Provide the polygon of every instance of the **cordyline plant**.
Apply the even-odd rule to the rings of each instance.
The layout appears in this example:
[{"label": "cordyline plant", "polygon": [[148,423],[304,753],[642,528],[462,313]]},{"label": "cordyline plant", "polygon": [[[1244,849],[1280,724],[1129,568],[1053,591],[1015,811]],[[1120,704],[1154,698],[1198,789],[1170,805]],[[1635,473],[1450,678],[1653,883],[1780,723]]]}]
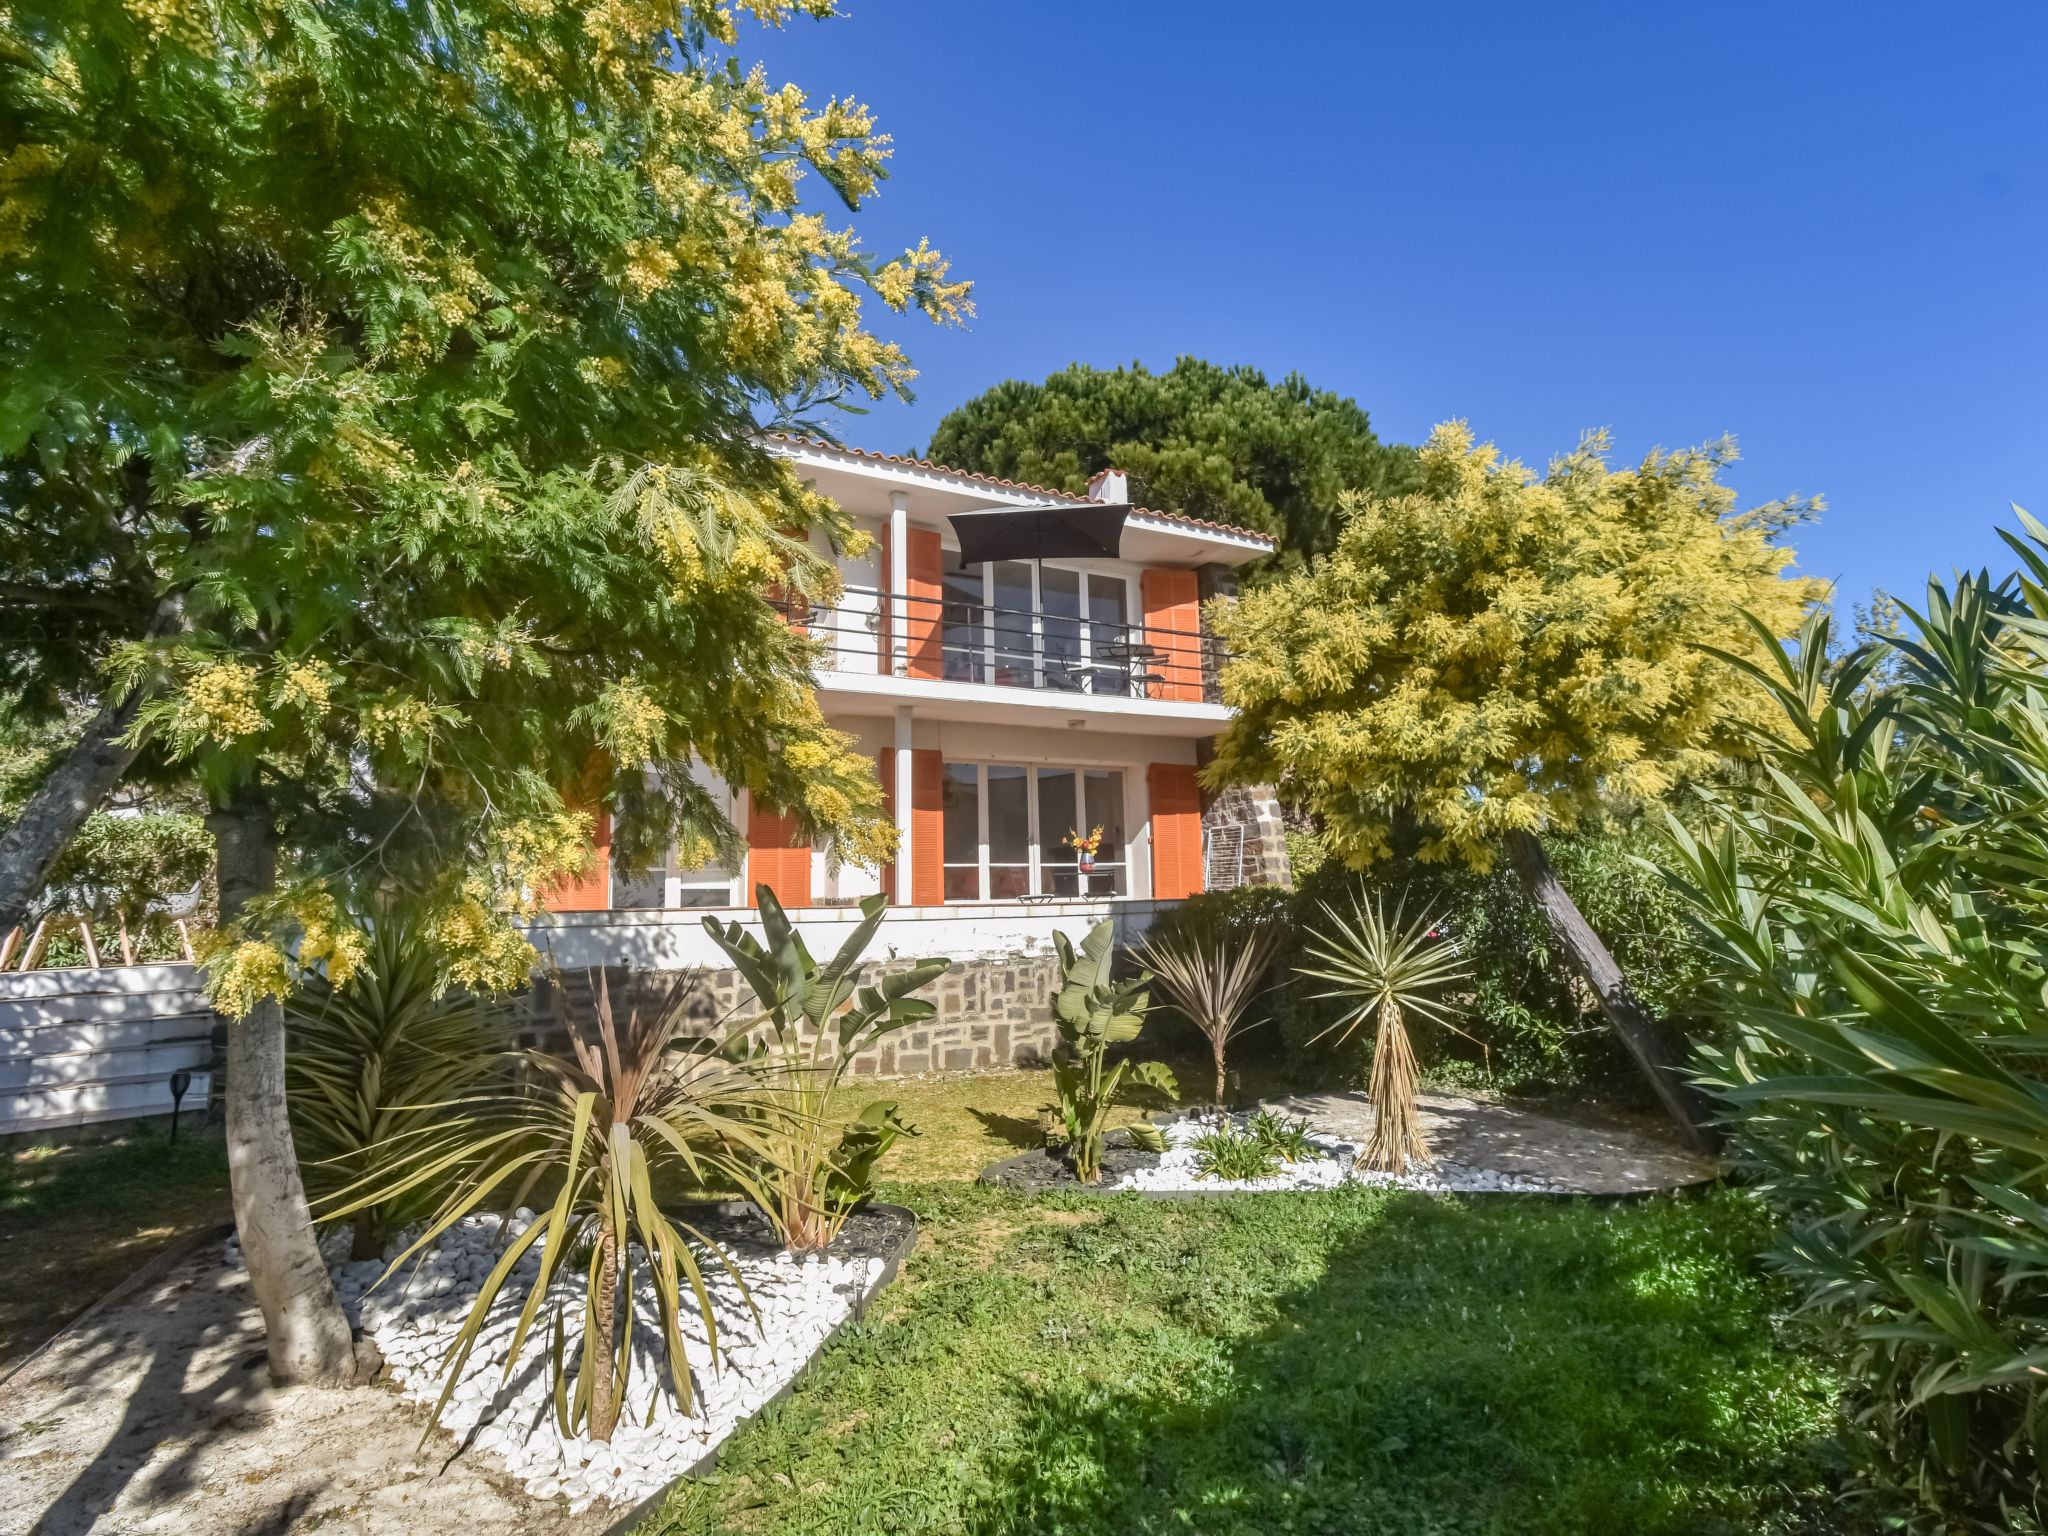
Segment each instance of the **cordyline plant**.
[{"label": "cordyline plant", "polygon": [[1315,964],[1299,966],[1299,974],[1333,982],[1333,987],[1314,996],[1339,1000],[1348,1006],[1342,1016],[1316,1039],[1336,1031],[1339,1043],[1369,1023],[1374,1027],[1368,1095],[1374,1110],[1373,1131],[1357,1157],[1358,1167],[1400,1174],[1412,1163],[1432,1161],[1419,1122],[1416,1097],[1419,1072],[1406,1020],[1412,1014],[1450,1028],[1455,1011],[1441,994],[1468,978],[1453,946],[1437,936],[1429,913],[1404,924],[1405,897],[1389,918],[1376,891],[1369,906],[1355,895],[1348,916],[1329,902],[1322,905],[1328,928],[1309,932],[1306,953]]},{"label": "cordyline plant", "polygon": [[[596,971],[588,1017],[571,1007],[559,981],[551,989],[556,1017],[569,1039],[573,1060],[527,1052],[533,1082],[508,1101],[461,1118],[451,1132],[456,1144],[405,1151],[342,1195],[322,1216],[340,1221],[362,1207],[405,1201],[417,1190],[455,1181],[409,1246],[387,1267],[387,1280],[469,1215],[503,1210],[505,1241],[445,1362],[446,1382],[432,1414],[436,1422],[452,1396],[486,1321],[525,1257],[536,1255],[503,1371],[508,1382],[557,1281],[585,1250],[574,1371],[568,1361],[569,1326],[558,1304],[549,1321],[556,1415],[563,1433],[609,1441],[626,1404],[631,1381],[636,1287],[651,1281],[671,1389],[679,1406],[692,1402],[690,1369],[680,1329],[681,1309],[693,1303],[716,1362],[718,1333],[698,1254],[709,1253],[744,1290],[738,1271],[706,1235],[671,1209],[679,1190],[736,1190],[764,1206],[768,1198],[755,1173],[770,1148],[758,1133],[754,1082],[706,1039],[678,1042],[697,977],[645,974],[628,978],[623,1020],[617,1015],[607,974]],[[525,1226],[513,1231],[511,1217],[537,1190],[552,1196]]]},{"label": "cordyline plant", "polygon": [[[310,1200],[318,1207],[400,1153],[429,1157],[462,1145],[461,1118],[481,1100],[502,1099],[518,1056],[502,1046],[503,1020],[483,997],[446,986],[416,904],[388,898],[374,904],[364,919],[367,949],[341,986],[318,974],[299,983],[285,1005],[290,1039],[286,1080],[294,1138]],[[401,1226],[429,1214],[440,1191],[420,1187],[400,1201],[356,1206],[350,1215],[353,1259],[380,1258],[388,1238]]]},{"label": "cordyline plant", "polygon": [[1188,932],[1175,933],[1156,942],[1144,938],[1131,946],[1133,955],[1148,969],[1175,1004],[1210,1043],[1214,1069],[1214,1106],[1224,1107],[1227,1081],[1226,1056],[1278,948],[1281,935],[1277,924],[1265,923],[1214,937]]},{"label": "cordyline plant", "polygon": [[[1172,1071],[1161,1063],[1120,1061],[1110,1068],[1107,1063],[1108,1048],[1137,1039],[1149,1007],[1148,973],[1116,982],[1111,975],[1115,924],[1106,918],[1089,932],[1078,951],[1062,931],[1054,934],[1063,980],[1055,1003],[1058,1042],[1053,1053],[1053,1067],[1069,1162],[1080,1183],[1100,1183],[1102,1150],[1109,1115],[1134,1085],[1149,1088],[1172,1099],[1179,1091]],[[1135,1145],[1157,1152],[1166,1149],[1162,1131],[1141,1119],[1125,1129]]]},{"label": "cordyline plant", "polygon": [[898,1117],[893,1101],[873,1101],[848,1120],[842,1084],[855,1056],[891,1033],[934,1016],[932,1002],[909,996],[943,973],[950,961],[929,958],[867,986],[857,985],[863,958],[886,916],[886,896],[874,895],[861,903],[862,918],[829,962],[816,962],[769,886],[759,885],[756,893],[764,944],[737,922],[706,916],[704,926],[753,991],[758,1011],[740,1023],[746,1066],[760,1086],[758,1139],[765,1150],[759,1179],[770,1197],[764,1208],[792,1252],[814,1252],[829,1246],[857,1204],[869,1194],[874,1166],[898,1137],[917,1132]]},{"label": "cordyline plant", "polygon": [[236,1214],[277,1380],[340,1380],[356,1373],[348,1328],[315,1255],[284,1105],[281,993],[333,904],[402,855],[422,863],[450,972],[477,983],[521,979],[535,957],[508,921],[523,898],[584,859],[593,805],[620,809],[620,861],[733,839],[724,814],[688,771],[693,760],[776,801],[859,857],[882,857],[888,831],[871,761],[821,719],[808,675],[818,648],[762,600],[768,586],[824,598],[858,533],[760,443],[758,423],[907,389],[908,360],[863,324],[863,302],[957,320],[968,300],[927,245],[878,262],[803,199],[814,188],[857,206],[885,174],[886,142],[859,103],[818,100],[732,63],[736,8],[768,24],[830,13],[829,0],[664,0],[598,9],[561,0],[124,5],[25,0],[0,18],[0,633],[0,692],[38,716],[80,710],[87,722],[0,836],[0,934],[18,923],[83,819],[124,779],[195,785],[216,843],[223,941],[205,958],[229,1031],[226,1107]]}]

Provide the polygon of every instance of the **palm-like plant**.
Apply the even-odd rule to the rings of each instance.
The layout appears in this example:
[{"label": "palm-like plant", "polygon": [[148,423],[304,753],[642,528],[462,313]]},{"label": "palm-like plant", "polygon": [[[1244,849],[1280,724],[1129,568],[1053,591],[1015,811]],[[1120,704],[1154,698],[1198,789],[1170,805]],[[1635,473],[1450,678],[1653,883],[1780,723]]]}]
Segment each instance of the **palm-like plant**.
[{"label": "palm-like plant", "polygon": [[1223,1108],[1226,1091],[1226,1053],[1231,1040],[1243,1029],[1245,1016],[1278,949],[1281,931],[1273,924],[1259,924],[1241,935],[1210,937],[1180,932],[1157,941],[1140,940],[1131,951],[1152,974],[1180,1010],[1210,1042],[1214,1069],[1214,1105]]},{"label": "palm-like plant", "polygon": [[741,1026],[751,1039],[745,1058],[762,1091],[756,1111],[767,1152],[760,1180],[771,1196],[764,1209],[791,1250],[810,1253],[828,1246],[869,1187],[874,1164],[900,1135],[916,1133],[886,1100],[871,1103],[849,1121],[845,1110],[841,1083],[855,1056],[885,1035],[934,1016],[933,1003],[909,996],[944,972],[950,961],[929,958],[864,988],[857,983],[864,956],[886,915],[886,898],[874,895],[862,903],[862,917],[829,963],[817,963],[769,887],[761,885],[757,898],[765,945],[736,922],[706,916],[705,927],[752,989],[759,1011]]},{"label": "palm-like plant", "polygon": [[1376,891],[1369,905],[1354,895],[1349,916],[1330,903],[1322,903],[1328,929],[1310,931],[1306,953],[1317,963],[1298,967],[1300,974],[1335,984],[1316,997],[1337,999],[1348,1006],[1339,1019],[1315,1038],[1336,1032],[1340,1043],[1369,1022],[1375,1029],[1369,1088],[1375,1118],[1371,1135],[1356,1160],[1360,1167],[1400,1174],[1414,1161],[1432,1160],[1419,1123],[1416,1101],[1418,1069],[1406,1021],[1413,1014],[1450,1027],[1456,1011],[1442,993],[1468,978],[1453,947],[1436,937],[1429,913],[1405,923],[1405,896],[1389,919]]},{"label": "palm-like plant", "polygon": [[[1146,1086],[1173,1099],[1178,1090],[1172,1070],[1157,1062],[1107,1064],[1108,1047],[1137,1039],[1149,1007],[1149,973],[1118,982],[1112,975],[1114,924],[1106,919],[1091,929],[1078,951],[1062,931],[1054,935],[1063,977],[1055,1008],[1059,1042],[1054,1051],[1053,1068],[1070,1163],[1079,1182],[1092,1185],[1101,1179],[1101,1155],[1109,1114],[1124,1098],[1128,1086]],[[1126,1129],[1135,1144],[1153,1151],[1164,1151],[1165,1140],[1158,1128],[1141,1120]]]},{"label": "palm-like plant", "polygon": [[[385,900],[365,919],[366,951],[342,986],[333,986],[324,975],[307,976],[284,1005],[290,1035],[285,1079],[294,1140],[310,1200],[321,1206],[398,1152],[429,1156],[457,1145],[457,1118],[484,1094],[504,1091],[515,1056],[500,1043],[496,1017],[481,998],[443,988],[438,959],[412,907]],[[399,1200],[353,1208],[353,1258],[377,1258],[393,1230],[430,1212],[440,1191],[421,1186]]]},{"label": "palm-like plant", "polygon": [[535,1255],[504,1369],[508,1380],[559,1275],[585,1249],[578,1357],[571,1387],[561,1306],[553,1315],[551,1356],[558,1418],[565,1435],[585,1428],[593,1439],[610,1440],[630,1389],[634,1289],[643,1275],[652,1281],[670,1383],[678,1404],[689,1406],[692,1386],[679,1323],[687,1285],[715,1361],[718,1336],[698,1252],[712,1254],[738,1284],[739,1274],[701,1231],[663,1206],[680,1189],[735,1189],[766,1205],[755,1171],[766,1148],[758,1127],[755,1083],[708,1040],[678,1042],[696,977],[646,974],[628,978],[623,1020],[612,1000],[609,976],[595,972],[589,1014],[572,1008],[560,983],[550,987],[554,1008],[571,1044],[573,1061],[530,1051],[531,1080],[521,1094],[456,1120],[447,1143],[403,1153],[344,1193],[328,1215],[337,1220],[366,1205],[405,1199],[416,1189],[455,1179],[414,1242],[387,1269],[387,1278],[475,1211],[520,1209],[537,1190],[553,1193],[545,1208],[508,1237],[446,1359],[446,1382],[430,1424],[447,1405],[487,1318],[528,1255]]}]

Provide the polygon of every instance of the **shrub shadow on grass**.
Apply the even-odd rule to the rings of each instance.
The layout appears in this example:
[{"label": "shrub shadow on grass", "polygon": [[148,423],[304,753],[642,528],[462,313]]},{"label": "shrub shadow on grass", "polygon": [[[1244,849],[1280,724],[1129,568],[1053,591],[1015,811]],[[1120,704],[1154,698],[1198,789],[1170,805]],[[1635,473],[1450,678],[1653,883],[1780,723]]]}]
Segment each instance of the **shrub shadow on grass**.
[{"label": "shrub shadow on grass", "polygon": [[[1726,1269],[1706,1256],[1659,1251],[1628,1224],[1583,1206],[1566,1220],[1412,1196],[1389,1201],[1377,1228],[1332,1250],[1320,1280],[1283,1298],[1272,1321],[1209,1361],[1143,1383],[1051,1368],[1022,1421],[1010,1465],[989,1480],[1008,1492],[963,1528],[981,1536],[1087,1531],[1241,1533],[1596,1532],[1734,1533],[1859,1530],[1834,1504],[1824,1392],[1794,1364],[1774,1355],[1760,1317],[1729,1292]],[[1190,1289],[1171,1299],[1168,1312],[1185,1328],[1226,1327],[1235,1299]]]},{"label": "shrub shadow on grass", "polygon": [[980,1125],[986,1134],[1021,1150],[1028,1150],[1042,1145],[1044,1140],[1043,1126],[1037,1117],[1007,1114],[970,1107],[968,1112]]},{"label": "shrub shadow on grass", "polygon": [[1777,1349],[1755,1255],[1767,1234],[1755,1204],[1732,1192],[1621,1205],[1502,1199],[1468,1202],[1358,1190],[1178,1202],[925,1184],[888,1194],[918,1209],[927,1237],[886,1307],[823,1356],[803,1389],[734,1436],[713,1479],[680,1492],[642,1536],[919,1536],[1074,1536],[1095,1532],[1211,1536],[1637,1532],[1662,1536],[1847,1531],[1833,1495],[1831,1379],[1816,1363]]}]

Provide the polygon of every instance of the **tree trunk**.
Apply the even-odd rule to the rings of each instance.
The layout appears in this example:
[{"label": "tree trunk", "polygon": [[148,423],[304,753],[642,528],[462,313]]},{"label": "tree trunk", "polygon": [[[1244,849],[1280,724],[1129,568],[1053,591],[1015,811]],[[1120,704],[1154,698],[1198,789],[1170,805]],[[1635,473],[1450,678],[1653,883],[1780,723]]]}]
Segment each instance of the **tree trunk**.
[{"label": "tree trunk", "polygon": [[[356,1379],[356,1350],[318,1247],[292,1140],[285,1093],[285,1023],[280,1000],[268,996],[243,1019],[229,1022],[226,1079],[227,1140],[234,1212],[244,1260],[266,1327],[270,1376],[276,1384],[345,1384]],[[259,803],[244,797],[210,811],[206,821],[216,840],[221,924],[228,929],[253,900],[274,890],[276,850],[268,814]]]},{"label": "tree trunk", "polygon": [[592,1371],[589,1416],[589,1437],[603,1443],[611,1441],[621,1412],[615,1363],[618,1329],[617,1309],[619,1272],[618,1255],[619,1236],[606,1218],[599,1235],[598,1287],[592,1311],[592,1326],[596,1336],[594,1341],[585,1341],[584,1368]]},{"label": "tree trunk", "polygon": [[1508,849],[1521,882],[1599,1002],[1605,1016],[1693,1150],[1709,1155],[1716,1151],[1719,1138],[1710,1123],[1705,1102],[1696,1089],[1683,1077],[1677,1060],[1658,1032],[1655,1023],[1635,998],[1618,964],[1556,877],[1537,836],[1524,830],[1507,834]]},{"label": "tree trunk", "polygon": [[120,783],[138,752],[122,742],[142,704],[142,692],[136,689],[124,702],[101,709],[32,795],[15,821],[0,832],[0,935],[24,923],[30,903],[41,892],[54,865],[82,825]]}]

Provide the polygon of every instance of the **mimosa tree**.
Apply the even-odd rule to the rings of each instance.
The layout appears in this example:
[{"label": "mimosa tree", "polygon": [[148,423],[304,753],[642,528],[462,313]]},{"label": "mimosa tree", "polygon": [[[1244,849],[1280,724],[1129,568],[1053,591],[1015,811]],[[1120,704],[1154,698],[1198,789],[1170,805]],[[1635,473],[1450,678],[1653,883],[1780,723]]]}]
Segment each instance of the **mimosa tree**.
[{"label": "mimosa tree", "polygon": [[1319,817],[1331,851],[1359,869],[1391,854],[1399,830],[1427,861],[1461,860],[1483,870],[1504,853],[1666,1107],[1698,1144],[1706,1141],[1699,1104],[1610,954],[1552,872],[1537,834],[1570,830],[1608,805],[1658,798],[1743,750],[1744,730],[1766,719],[1769,699],[1715,653],[1755,654],[1760,643],[1744,609],[1776,634],[1794,631],[1822,584],[1786,574],[1792,556],[1777,537],[1809,508],[1783,501],[1740,512],[1718,473],[1734,456],[1731,443],[1649,457],[1636,469],[1610,470],[1598,435],[1536,475],[1452,423],[1438,428],[1420,455],[1421,489],[1395,498],[1347,495],[1336,549],[1307,571],[1217,609],[1210,616],[1233,656],[1222,676],[1223,695],[1238,710],[1208,771],[1212,782],[1270,783]]},{"label": "mimosa tree", "polygon": [[[762,416],[906,387],[907,359],[862,326],[862,294],[945,321],[966,312],[966,293],[927,246],[878,264],[798,197],[807,172],[850,207],[875,190],[887,150],[859,104],[808,100],[732,63],[734,7],[705,0],[481,0],[456,6],[196,0],[96,6],[29,0],[0,22],[0,686],[26,710],[98,709],[0,840],[0,933],[17,921],[80,822],[124,776],[174,775],[203,789],[217,848],[222,937],[207,960],[217,1001],[229,1015],[228,1132],[237,1219],[279,1380],[348,1378],[350,1336],[313,1245],[282,1098],[285,947],[343,981],[361,941],[340,919],[342,888],[395,875],[424,888],[447,976],[484,984],[523,975],[533,955],[507,918],[581,858],[593,803],[621,806],[620,857],[733,835],[688,770],[693,756],[867,859],[889,846],[873,769],[815,710],[809,647],[762,599],[769,584],[822,596],[834,578],[806,539],[847,543],[845,521],[754,445]],[[832,12],[831,0],[752,0],[735,7],[769,23]]]}]

